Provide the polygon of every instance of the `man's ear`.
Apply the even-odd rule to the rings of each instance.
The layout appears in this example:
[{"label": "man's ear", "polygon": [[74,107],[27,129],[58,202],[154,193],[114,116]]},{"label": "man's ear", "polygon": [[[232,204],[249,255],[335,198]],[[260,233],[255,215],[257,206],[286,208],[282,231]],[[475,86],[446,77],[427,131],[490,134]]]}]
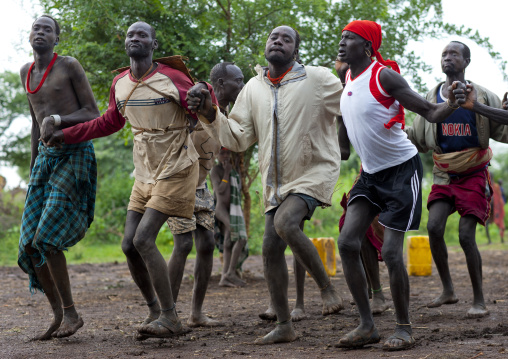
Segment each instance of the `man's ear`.
[{"label": "man's ear", "polygon": [[55,40],[55,45],[57,45],[58,44],[60,40],[59,41],[59,36],[57,36]]},{"label": "man's ear", "polygon": [[298,58],[299,50],[300,49],[296,48],[294,54],[294,59],[296,60]]},{"label": "man's ear", "polygon": [[218,81],[219,86],[223,87],[224,86],[224,82],[222,78],[219,78]]},{"label": "man's ear", "polygon": [[152,49],[154,50],[158,48],[158,40],[156,39],[154,39],[152,45]]}]

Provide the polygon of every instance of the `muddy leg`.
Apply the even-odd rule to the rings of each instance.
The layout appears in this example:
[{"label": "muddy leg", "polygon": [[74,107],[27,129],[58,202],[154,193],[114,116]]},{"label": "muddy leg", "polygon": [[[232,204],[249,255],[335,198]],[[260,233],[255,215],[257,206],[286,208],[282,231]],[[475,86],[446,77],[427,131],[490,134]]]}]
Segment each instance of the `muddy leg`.
[{"label": "muddy leg", "polygon": [[66,260],[65,256],[61,250],[56,252],[47,254],[47,264],[52,277],[61,299],[64,311],[63,316],[63,320],[60,326],[53,334],[53,336],[61,338],[73,335],[77,330],[83,326],[83,320],[77,312],[73,301],[69,277],[67,269]]},{"label": "muddy leg", "polygon": [[306,202],[297,196],[289,195],[278,208],[274,220],[276,232],[290,247],[296,259],[313,278],[320,289],[323,302],[323,307],[322,314],[325,315],[339,312],[343,307],[343,301],[335,289],[330,279],[327,274],[323,264],[315,247],[301,229],[300,226],[303,219],[308,214],[308,208]]},{"label": "muddy leg", "polygon": [[369,285],[369,289],[372,295],[371,308],[372,314],[380,314],[389,308],[387,303],[386,303],[384,295],[382,291],[382,286],[380,282],[378,256],[376,248],[371,244],[368,238],[364,237],[361,248],[361,257],[364,264],[364,269],[365,269]]},{"label": "muddy leg", "polygon": [[472,306],[467,313],[467,316],[471,318],[478,318],[490,314],[485,304],[482,286],[482,261],[480,253],[476,244],[475,232],[477,223],[476,217],[469,215],[460,218],[459,227],[459,242],[465,254],[468,270],[470,276],[473,289],[474,298]]},{"label": "muddy leg", "polygon": [[59,327],[62,321],[63,315],[62,303],[60,296],[51,276],[47,263],[39,267],[37,266],[40,262],[40,257],[34,258],[33,256],[36,252],[29,244],[25,248],[31,260],[38,279],[41,284],[43,289],[52,309],[54,317],[50,327],[43,333],[34,337],[33,340],[46,340],[51,339],[52,335]]},{"label": "muddy leg", "polygon": [[447,218],[451,211],[452,206],[448,202],[440,200],[432,202],[429,208],[429,218],[427,226],[431,251],[433,259],[435,263],[443,286],[443,290],[440,296],[427,304],[428,308],[438,307],[444,304],[453,304],[458,302],[458,299],[455,294],[448,264],[448,254],[446,245],[444,240],[444,236]]},{"label": "muddy leg", "polygon": [[186,260],[193,247],[193,243],[192,232],[186,232],[188,233],[174,234],[174,247],[168,265],[169,276],[171,285],[171,289],[175,303],[177,300],[185,268]]},{"label": "muddy leg", "polygon": [[195,233],[196,253],[197,251],[194,275],[194,283],[191,309],[192,311],[187,323],[192,327],[201,326],[217,326],[223,324],[220,322],[209,318],[201,312],[213,266],[213,254],[215,246],[215,242],[212,231],[205,228],[198,224]]},{"label": "muddy leg", "polygon": [[351,202],[348,206],[344,224],[338,240],[338,247],[342,262],[343,269],[347,284],[359,311],[360,319],[360,325],[355,329],[339,340],[338,346],[345,346],[354,347],[358,346],[353,338],[369,338],[373,333],[377,333],[372,316],[367,289],[367,280],[360,256],[362,239],[363,239],[368,228],[377,214],[377,209],[366,199],[359,197]]},{"label": "muddy leg", "polygon": [[278,322],[276,328],[262,338],[256,339],[255,344],[271,344],[281,342],[289,342],[294,341],[297,337],[293,329],[289,310],[287,294],[288,286],[288,272],[284,252],[287,246],[285,242],[280,238],[275,230],[274,223],[274,214],[269,213],[265,215],[265,231],[263,239],[263,265],[265,278],[267,282],[270,295],[270,301],[277,315]]},{"label": "muddy leg", "polygon": [[122,244],[122,250],[126,256],[127,262],[132,278],[140,290],[147,304],[149,311],[148,315],[142,323],[141,327],[157,319],[160,314],[160,307],[148,272],[144,262],[139,253],[135,247],[133,242],[136,230],[144,214],[129,210],[127,214],[126,222],[124,232],[124,238]]}]

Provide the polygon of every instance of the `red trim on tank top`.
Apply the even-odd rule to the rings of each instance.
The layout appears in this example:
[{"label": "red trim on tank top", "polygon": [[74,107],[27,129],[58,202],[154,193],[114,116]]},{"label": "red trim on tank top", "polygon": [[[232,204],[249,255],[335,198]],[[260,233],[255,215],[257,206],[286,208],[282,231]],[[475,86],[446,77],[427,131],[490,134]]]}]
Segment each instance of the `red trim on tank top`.
[{"label": "red trim on tank top", "polygon": [[[387,109],[396,101],[393,97],[384,96],[379,89],[378,85],[379,73],[386,67],[376,62],[372,69],[372,74],[369,83],[370,92],[377,101]],[[386,94],[386,92],[379,81],[379,85]]]}]

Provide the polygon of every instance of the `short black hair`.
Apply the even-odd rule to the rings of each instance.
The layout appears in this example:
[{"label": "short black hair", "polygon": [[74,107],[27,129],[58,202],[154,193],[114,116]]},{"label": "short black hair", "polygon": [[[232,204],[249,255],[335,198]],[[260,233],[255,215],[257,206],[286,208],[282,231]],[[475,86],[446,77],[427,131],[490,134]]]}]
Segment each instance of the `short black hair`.
[{"label": "short black hair", "polygon": [[459,41],[451,41],[451,43],[454,43],[462,45],[463,49],[462,51],[464,59],[471,59],[471,55],[470,48],[465,44]]},{"label": "short black hair", "polygon": [[137,23],[143,23],[149,26],[150,30],[150,34],[152,38],[152,39],[156,39],[156,32],[153,26],[152,26],[144,21],[138,20],[140,21],[137,21],[129,26],[129,27]]},{"label": "short black hair", "polygon": [[[39,18],[45,17],[50,19],[53,20],[53,21],[55,25],[55,32],[58,37],[60,33],[60,27],[56,19],[55,20],[52,16],[45,14],[43,16],[42,14]],[[35,21],[34,22],[35,24]]]},{"label": "short black hair", "polygon": [[212,84],[213,87],[216,87],[220,78],[224,78],[227,74],[227,66],[234,65],[236,64],[233,62],[222,62],[217,64],[211,69],[210,76],[210,80]]}]

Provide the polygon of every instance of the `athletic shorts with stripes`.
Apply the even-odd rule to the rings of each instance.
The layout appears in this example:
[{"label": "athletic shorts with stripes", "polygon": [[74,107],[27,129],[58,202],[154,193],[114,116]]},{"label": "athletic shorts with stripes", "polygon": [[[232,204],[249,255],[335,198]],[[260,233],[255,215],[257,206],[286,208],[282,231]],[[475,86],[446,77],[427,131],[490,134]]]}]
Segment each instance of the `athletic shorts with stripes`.
[{"label": "athletic shorts with stripes", "polygon": [[364,197],[374,205],[379,208],[379,223],[385,227],[391,229],[404,232],[411,230],[418,230],[420,222],[422,209],[422,196],[421,183],[423,170],[421,161],[418,154],[412,158],[401,164],[386,169],[373,174],[369,174],[362,170],[359,180],[354,186],[351,191],[348,205],[357,198]]}]

